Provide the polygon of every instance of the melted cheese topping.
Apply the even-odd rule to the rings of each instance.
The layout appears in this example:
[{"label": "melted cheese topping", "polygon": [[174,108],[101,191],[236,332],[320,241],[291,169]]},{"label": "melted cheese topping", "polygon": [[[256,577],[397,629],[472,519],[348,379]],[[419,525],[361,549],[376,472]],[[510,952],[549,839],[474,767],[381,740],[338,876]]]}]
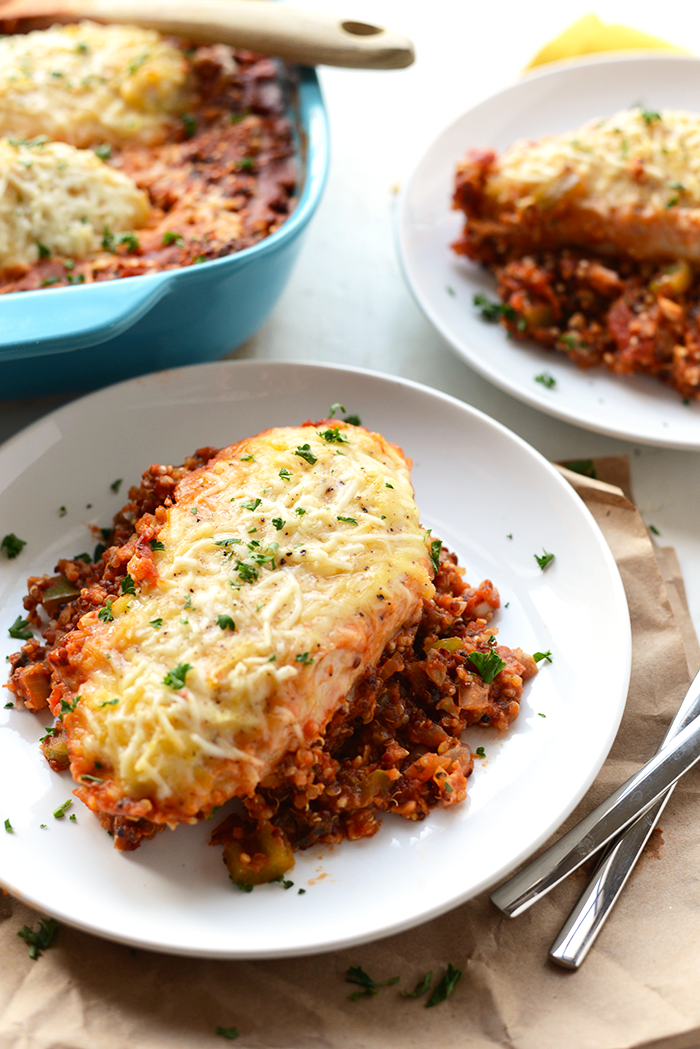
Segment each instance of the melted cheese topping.
[{"label": "melted cheese topping", "polygon": [[105,623],[92,612],[80,622],[86,637],[81,654],[82,671],[89,670],[75,713],[66,717],[75,777],[88,770],[108,786],[85,784],[85,792],[99,795],[102,808],[118,798],[150,799],[145,807],[114,809],[170,822],[192,817],[233,795],[247,793],[293,747],[318,737],[364,671],[376,663],[389,640],[420,617],[423,599],[433,595],[430,558],[414,501],[408,465],[400,450],[361,428],[327,423],[311,426],[271,430],[223,451],[217,458],[179,483],[154,555],[158,581],[119,598],[112,606],[113,622]]},{"label": "melted cheese topping", "polygon": [[545,137],[536,142],[520,140],[501,155],[488,179],[486,195],[499,204],[515,203],[516,208],[548,207],[570,194],[596,201],[603,210],[639,210],[643,213],[662,213],[669,208],[700,208],[700,116],[670,109],[656,113],[636,108],[615,114],[611,119],[591,121],[576,131]]},{"label": "melted cheese topping", "polygon": [[114,233],[141,227],[147,219],[150,209],[147,197],[130,179],[102,161],[90,150],[79,150],[69,145],[40,139],[22,144],[0,138],[0,268],[30,268],[47,252],[73,258],[82,257],[100,249],[105,227]]},{"label": "melted cheese topping", "polygon": [[135,140],[151,143],[162,140],[169,121],[189,108],[188,66],[181,50],[165,41],[156,31],[135,27],[84,22],[45,30],[0,37],[0,134],[25,139],[44,135],[82,148],[106,142],[116,145]]}]

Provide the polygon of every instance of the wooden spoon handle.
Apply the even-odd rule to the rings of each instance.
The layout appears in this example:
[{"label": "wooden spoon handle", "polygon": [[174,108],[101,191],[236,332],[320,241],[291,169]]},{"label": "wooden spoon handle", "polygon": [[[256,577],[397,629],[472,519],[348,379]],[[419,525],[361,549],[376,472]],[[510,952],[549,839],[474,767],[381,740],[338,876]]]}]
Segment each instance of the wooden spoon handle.
[{"label": "wooden spoon handle", "polygon": [[15,20],[37,26],[75,20],[84,17],[103,22],[120,22],[138,25],[181,36],[199,42],[219,42],[276,56],[305,65],[323,64],[353,68],[388,69],[407,67],[414,61],[414,51],[410,40],[401,34],[369,24],[292,7],[268,0],[1,0],[0,5],[0,24]]}]

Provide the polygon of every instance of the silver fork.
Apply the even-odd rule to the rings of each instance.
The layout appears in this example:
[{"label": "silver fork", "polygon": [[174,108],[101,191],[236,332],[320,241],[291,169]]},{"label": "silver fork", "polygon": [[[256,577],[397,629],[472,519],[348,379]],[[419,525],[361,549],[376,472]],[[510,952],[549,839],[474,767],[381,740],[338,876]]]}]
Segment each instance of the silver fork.
[{"label": "silver fork", "polygon": [[525,910],[573,871],[591,855],[614,841],[623,828],[629,828],[609,850],[584,896],[553,945],[557,962],[570,968],[580,964],[624,884],[677,780],[700,759],[700,718],[694,718],[700,711],[700,673],[692,683],[656,756],[567,834],[492,894],[492,901],[507,915],[513,917]]}]

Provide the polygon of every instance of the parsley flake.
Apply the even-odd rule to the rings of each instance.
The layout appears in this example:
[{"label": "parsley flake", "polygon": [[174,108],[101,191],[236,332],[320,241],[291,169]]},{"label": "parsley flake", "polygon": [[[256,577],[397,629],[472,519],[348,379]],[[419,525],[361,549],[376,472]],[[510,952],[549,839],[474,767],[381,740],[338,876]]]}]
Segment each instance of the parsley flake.
[{"label": "parsley flake", "polygon": [[157,539],[152,539],[149,544],[152,551],[161,551],[165,550],[165,544],[161,541]]},{"label": "parsley flake", "polygon": [[78,703],[82,697],[78,694],[72,702],[70,702],[64,699],[61,700],[60,709],[60,715],[61,719],[66,714],[74,712]]},{"label": "parsley flake", "polygon": [[27,544],[13,533],[6,534],[0,542],[0,551],[4,551],[8,559],[12,559],[16,558]]},{"label": "parsley flake", "polygon": [[308,512],[303,508],[298,506],[295,510],[295,514],[299,515],[297,516],[302,516],[306,514]]},{"label": "parsley flake", "polygon": [[218,616],[216,621],[218,626],[223,630],[235,631],[235,623],[231,616],[222,614]]},{"label": "parsley flake", "polygon": [[17,935],[24,940],[29,946],[29,956],[32,960],[36,960],[43,951],[50,947],[52,943],[58,928],[58,923],[52,919],[41,919],[37,930],[33,930],[28,926],[24,925]]},{"label": "parsley flake", "polygon": [[18,616],[12,625],[8,629],[8,633],[11,638],[23,640],[30,640],[33,635],[28,620],[25,620]]},{"label": "parsley flake", "polygon": [[554,554],[546,551],[543,547],[543,556],[533,555],[541,570],[544,571],[555,558]]},{"label": "parsley flake", "polygon": [[314,658],[310,657],[309,652],[305,652],[295,656],[295,661],[303,664],[304,665],[310,665],[314,663]]},{"label": "parsley flake", "polygon": [[127,594],[136,595],[135,582],[129,573],[121,580],[120,591],[123,596]]},{"label": "parsley flake", "polygon": [[420,997],[429,991],[432,980],[432,970],[429,970],[422,979],[417,984],[413,992],[404,991],[402,992],[402,997],[411,999]]},{"label": "parsley flake", "polygon": [[234,1040],[239,1037],[239,1032],[236,1026],[226,1027],[218,1025],[215,1030],[216,1035],[220,1036],[229,1040]]},{"label": "parsley flake", "polygon": [[426,1003],[426,1008],[435,1006],[441,1003],[449,997],[454,990],[458,982],[462,975],[462,971],[456,968],[450,963],[448,963],[447,969],[443,977]]},{"label": "parsley flake", "polygon": [[556,385],[556,380],[549,372],[543,372],[536,376],[535,377],[535,381],[541,384],[548,389],[553,389]]},{"label": "parsley flake", "polygon": [[471,653],[467,656],[468,661],[472,663],[486,684],[492,683],[496,676],[506,665],[505,661],[500,658],[496,652],[492,650],[487,654],[476,651]]},{"label": "parsley flake", "polygon": [[160,616],[150,621],[149,625],[157,629],[162,626],[163,620]]},{"label": "parsley flake", "polygon": [[259,498],[255,498],[241,504],[243,508],[253,512],[261,505],[262,500]]},{"label": "parsley flake", "polygon": [[345,414],[346,408],[339,403],[334,403],[331,407],[329,411],[329,418],[333,418],[337,410]]},{"label": "parsley flake", "polygon": [[647,126],[650,126],[653,122],[661,120],[661,116],[658,112],[649,110],[641,109],[640,116],[644,121]]},{"label": "parsley flake", "polygon": [[284,480],[288,480],[291,478],[291,474],[289,470],[283,467],[279,472],[279,477]]},{"label": "parsley flake", "polygon": [[12,826],[9,817],[4,822],[4,827],[6,832],[12,834],[14,833],[14,829]]},{"label": "parsley flake", "polygon": [[533,654],[533,658],[537,664],[538,663],[543,660],[547,660],[547,662],[551,663],[553,662],[551,652],[551,650],[549,650],[545,652],[537,652]]},{"label": "parsley flake", "polygon": [[329,443],[349,443],[348,438],[341,434],[338,426],[319,432],[320,437]]},{"label": "parsley flake", "polygon": [[162,242],[163,246],[167,246],[173,244],[181,245],[184,243],[184,239],[182,235],[173,231],[165,231]]},{"label": "parsley flake", "polygon": [[62,819],[72,804],[72,799],[68,799],[53,811],[53,815],[55,819]]},{"label": "parsley flake", "polygon": [[340,522],[350,523],[356,526],[357,522],[355,518],[342,516],[338,515],[336,519]]},{"label": "parsley flake", "polygon": [[440,564],[439,557],[443,541],[436,539],[430,543],[430,557],[436,574],[439,570]]},{"label": "parsley flake", "polygon": [[175,690],[182,689],[185,685],[186,674],[193,668],[189,663],[181,663],[168,672],[163,680],[165,685]]},{"label": "parsley flake", "polygon": [[477,756],[482,758],[485,757],[485,748],[482,746],[476,749],[475,753]]},{"label": "parsley flake", "polygon": [[115,493],[117,493],[123,481],[121,478],[116,480],[110,485],[110,489]]},{"label": "parsley flake", "polygon": [[490,300],[483,294],[478,294],[473,296],[473,305],[478,309],[480,314],[483,319],[489,322],[495,322],[503,318],[513,321],[516,317],[515,310],[509,305],[498,302],[494,302]]},{"label": "parsley flake", "polygon": [[281,518],[277,517],[272,519],[272,524],[276,530],[280,531],[285,527],[286,521]]},{"label": "parsley flake", "polygon": [[110,143],[103,143],[94,148],[94,152],[99,159],[106,161],[110,159],[112,155],[112,149]]},{"label": "parsley flake", "polygon": [[98,619],[106,623],[114,621],[114,616],[112,612],[112,608],[113,600],[107,599],[103,608],[98,613]]},{"label": "parsley flake", "polygon": [[390,986],[394,985],[401,980],[399,976],[381,982],[377,982],[360,966],[352,966],[347,969],[346,981],[358,986],[362,989],[348,996],[353,1000],[357,1000],[361,998],[376,995],[381,987]]},{"label": "parsley flake", "polygon": [[[85,781],[99,783],[103,783],[105,779],[87,774],[81,774],[80,779]],[[102,704],[103,706],[106,704]]]},{"label": "parsley flake", "polygon": [[294,454],[305,460],[310,465],[316,464],[317,460],[310,448],[310,444],[306,443],[305,444],[298,446],[295,450]]}]

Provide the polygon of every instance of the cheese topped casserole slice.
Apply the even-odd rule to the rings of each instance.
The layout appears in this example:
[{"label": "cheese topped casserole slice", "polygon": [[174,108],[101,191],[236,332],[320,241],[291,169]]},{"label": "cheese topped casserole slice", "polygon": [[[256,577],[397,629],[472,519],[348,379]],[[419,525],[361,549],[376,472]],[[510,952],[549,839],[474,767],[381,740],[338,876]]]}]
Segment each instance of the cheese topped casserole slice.
[{"label": "cheese topped casserole slice", "polygon": [[491,243],[499,257],[511,248],[521,253],[569,245],[593,248],[603,253],[626,254],[639,259],[680,258],[700,260],[700,116],[670,109],[657,112],[636,108],[603,120],[594,120],[575,131],[531,141],[518,141],[498,157],[492,150],[472,149],[458,165],[454,204],[468,215],[466,242],[455,247],[471,255],[469,244]]},{"label": "cheese topped casserole slice", "polygon": [[157,32],[139,27],[84,22],[0,37],[0,133],[25,140],[43,135],[80,147],[140,141],[148,144],[164,140],[168,126],[187,109],[191,102],[187,62],[182,50],[162,38]]},{"label": "cheese topped casserole slice", "polygon": [[50,697],[54,712],[62,708],[77,793],[94,811],[170,824],[196,821],[232,796],[248,796],[286,755],[322,737],[330,719],[350,701],[355,682],[378,661],[388,642],[418,624],[425,600],[434,596],[431,556],[413,496],[408,462],[399,448],[362,428],[328,420],[300,427],[272,429],[228,447],[177,483],[170,507],[142,516],[119,598],[84,616],[65,640],[59,672],[63,680]]}]

